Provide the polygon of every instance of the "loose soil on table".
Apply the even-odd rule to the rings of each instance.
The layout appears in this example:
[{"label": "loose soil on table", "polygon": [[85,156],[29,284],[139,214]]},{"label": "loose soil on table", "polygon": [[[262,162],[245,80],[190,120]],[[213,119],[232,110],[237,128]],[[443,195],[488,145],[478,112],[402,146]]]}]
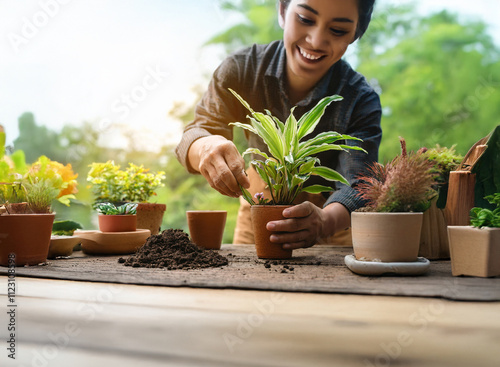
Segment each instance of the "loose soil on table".
[{"label": "loose soil on table", "polygon": [[180,229],[168,229],[159,234],[150,236],[144,246],[139,249],[137,253],[126,259],[120,258],[117,262],[122,263],[126,266],[153,268],[166,268],[169,270],[183,269],[184,270],[218,267],[228,265],[228,259],[217,252],[213,250],[202,249],[192,242],[184,231]]}]

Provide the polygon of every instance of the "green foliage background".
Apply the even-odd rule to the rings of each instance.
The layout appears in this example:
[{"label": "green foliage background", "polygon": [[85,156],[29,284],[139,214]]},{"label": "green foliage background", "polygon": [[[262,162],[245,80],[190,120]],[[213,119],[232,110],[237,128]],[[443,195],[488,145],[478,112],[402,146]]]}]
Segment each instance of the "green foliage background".
[{"label": "green foliage background", "polygon": [[[363,73],[380,95],[384,112],[382,121],[383,135],[379,161],[388,161],[399,152],[399,135],[406,139],[410,151],[423,146],[431,147],[437,144],[450,147],[456,144],[457,153],[464,155],[473,144],[493,130],[500,122],[500,48],[493,43],[485,23],[465,20],[455,14],[445,11],[427,16],[419,16],[412,5],[386,6],[379,0],[370,27],[364,37],[354,45],[347,58],[359,72]],[[129,145],[123,149],[109,149],[98,144],[99,132],[95,123],[82,121],[81,126],[67,125],[59,133],[37,124],[34,115],[26,112],[19,119],[20,134],[11,150],[22,149],[26,154],[27,161],[32,162],[42,154],[62,163],[70,163],[78,174],[79,187],[78,200],[69,209],[63,206],[56,206],[58,219],[72,219],[81,222],[85,228],[96,228],[95,214],[89,209],[93,199],[87,187],[86,176],[91,162],[104,162],[111,159],[124,166],[129,162],[144,165],[154,171],[160,170],[167,171],[165,185],[151,201],[168,204],[162,228],[181,228],[187,231],[185,211],[196,209],[228,209],[228,218],[223,241],[231,244],[239,201],[221,195],[210,187],[201,176],[188,174],[174,156],[174,146],[165,146],[160,152],[154,153],[137,150],[133,135],[128,135]],[[204,47],[223,47],[227,53],[254,43],[265,43],[282,38],[282,32],[277,23],[277,0],[220,0],[221,11],[240,15],[241,21],[223,32],[208,39]],[[171,115],[186,123],[192,120],[194,106],[180,103]],[[236,128],[235,141],[241,152],[247,149],[243,133]],[[196,86],[200,96],[208,81],[208,77]]]}]

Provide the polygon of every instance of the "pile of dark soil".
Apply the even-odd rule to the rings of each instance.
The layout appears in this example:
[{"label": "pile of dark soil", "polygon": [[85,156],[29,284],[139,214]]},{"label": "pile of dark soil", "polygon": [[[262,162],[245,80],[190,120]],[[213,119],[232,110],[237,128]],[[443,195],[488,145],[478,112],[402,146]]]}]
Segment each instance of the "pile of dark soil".
[{"label": "pile of dark soil", "polygon": [[120,258],[117,262],[122,263],[126,266],[154,268],[166,268],[169,270],[183,269],[185,270],[224,266],[228,264],[228,259],[214,250],[208,250],[200,248],[190,240],[188,235],[182,229],[168,229],[159,234],[150,236],[144,246],[139,249],[136,254],[132,255],[128,259]]}]

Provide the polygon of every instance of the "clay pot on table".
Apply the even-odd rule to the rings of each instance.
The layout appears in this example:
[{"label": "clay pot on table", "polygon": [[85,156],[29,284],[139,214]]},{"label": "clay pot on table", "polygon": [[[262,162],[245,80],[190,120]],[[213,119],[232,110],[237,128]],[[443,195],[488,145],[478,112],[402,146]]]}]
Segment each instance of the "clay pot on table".
[{"label": "clay pot on table", "polygon": [[413,262],[417,261],[420,243],[423,213],[392,213],[370,212],[353,212],[351,215],[353,248],[355,256],[358,260],[376,260],[384,262]]},{"label": "clay pot on table", "polygon": [[282,244],[277,244],[270,241],[271,232],[266,229],[267,222],[285,219],[282,214],[284,209],[291,207],[291,205],[251,205],[251,211],[252,227],[253,227],[256,250],[258,258],[267,259],[288,259],[292,257],[292,250],[286,250],[282,248]]},{"label": "clay pot on table", "polygon": [[107,215],[99,214],[98,216],[99,228],[101,232],[131,232],[136,231],[137,227],[137,215]]},{"label": "clay pot on table", "polygon": [[210,211],[200,210],[186,211],[186,215],[191,239],[197,246],[208,249],[215,249],[217,250],[221,248],[222,241],[227,215],[227,211],[217,210]]},{"label": "clay pot on table", "polygon": [[161,226],[163,219],[164,213],[166,210],[166,204],[150,203],[139,203],[137,207],[137,228],[142,229],[149,229],[152,235],[158,234],[161,230]]},{"label": "clay pot on table", "polygon": [[3,236],[0,239],[0,265],[5,266],[9,266],[9,255],[15,254],[15,266],[34,265],[44,263],[47,259],[51,236],[52,226],[55,216],[54,212],[47,214],[18,214],[2,215],[0,218],[0,232]]},{"label": "clay pot on table", "polygon": [[462,275],[480,277],[489,277],[500,276],[500,228],[488,228],[490,227],[477,228],[470,226],[448,226],[452,271],[452,276],[458,276]]}]

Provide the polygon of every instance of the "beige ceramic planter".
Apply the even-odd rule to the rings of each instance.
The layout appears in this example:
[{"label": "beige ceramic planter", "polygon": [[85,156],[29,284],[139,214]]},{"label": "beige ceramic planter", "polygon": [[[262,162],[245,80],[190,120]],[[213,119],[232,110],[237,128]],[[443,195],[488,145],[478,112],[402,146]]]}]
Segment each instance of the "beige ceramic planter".
[{"label": "beige ceramic planter", "polygon": [[485,227],[480,229],[469,226],[448,226],[452,271],[452,276],[457,276],[464,275],[480,277],[489,277],[500,276],[500,228],[491,228]]},{"label": "beige ceramic planter", "polygon": [[252,228],[253,226],[256,249],[258,258],[267,259],[287,259],[292,257],[292,250],[286,250],[282,248],[282,244],[277,244],[270,241],[271,232],[266,229],[267,222],[285,219],[282,214],[283,210],[292,206],[290,205],[252,205],[251,210]]},{"label": "beige ceramic planter", "polygon": [[197,246],[208,249],[215,249],[217,250],[221,248],[222,240],[226,221],[227,211],[218,210],[210,211],[205,211],[201,210],[199,211],[187,211],[186,214],[191,239]]},{"label": "beige ceramic planter", "polygon": [[150,203],[139,203],[137,207],[137,228],[142,229],[149,229],[152,235],[156,235],[160,232],[164,214],[166,210],[166,204]]},{"label": "beige ceramic planter", "polygon": [[358,260],[376,260],[384,262],[413,262],[417,260],[420,243],[420,236],[422,224],[423,213],[388,213],[366,212],[353,212],[351,216],[352,226],[352,235],[354,254]]},{"label": "beige ceramic planter", "polygon": [[51,213],[49,214],[22,214],[0,215],[0,234],[2,234],[2,238],[0,238],[0,265],[4,266],[8,266],[9,253],[15,254],[15,266],[36,265],[46,261],[49,249],[52,226],[56,214]]}]

